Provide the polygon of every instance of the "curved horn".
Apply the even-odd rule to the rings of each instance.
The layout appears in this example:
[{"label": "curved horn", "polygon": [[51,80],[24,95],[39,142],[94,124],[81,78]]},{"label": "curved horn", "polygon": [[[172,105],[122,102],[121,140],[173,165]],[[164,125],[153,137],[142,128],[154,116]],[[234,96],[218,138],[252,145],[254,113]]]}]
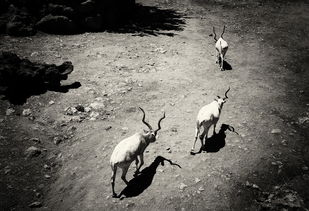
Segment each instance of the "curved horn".
[{"label": "curved horn", "polygon": [[160,126],[161,121],[165,118],[165,111],[162,118],[160,118],[160,120],[158,122],[158,128],[159,129],[155,130],[154,134],[155,132],[155,136],[160,129],[161,129],[161,124]]},{"label": "curved horn", "polygon": [[223,37],[223,35],[225,31],[225,26],[224,24],[223,31],[220,37],[224,38]]},{"label": "curved horn", "polygon": [[225,97],[222,99],[225,99],[223,100],[228,99],[227,93],[229,92],[230,88],[230,86],[227,91],[225,93]]},{"label": "curved horn", "polygon": [[214,39],[216,42],[217,40],[215,31],[215,27],[213,26]]},{"label": "curved horn", "polygon": [[232,132],[237,133],[235,134],[239,135],[238,132],[235,131],[234,127],[233,127],[229,125],[229,130]]},{"label": "curved horn", "polygon": [[150,124],[145,121],[145,114],[144,110],[140,107],[138,108],[143,112],[143,116],[142,121],[151,131],[152,129],[152,128]]},{"label": "curved horn", "polygon": [[165,161],[166,161],[170,163],[170,165],[175,165],[179,167],[180,169],[181,167],[179,164],[175,163],[174,163],[170,160],[163,157],[162,156],[164,162]]}]

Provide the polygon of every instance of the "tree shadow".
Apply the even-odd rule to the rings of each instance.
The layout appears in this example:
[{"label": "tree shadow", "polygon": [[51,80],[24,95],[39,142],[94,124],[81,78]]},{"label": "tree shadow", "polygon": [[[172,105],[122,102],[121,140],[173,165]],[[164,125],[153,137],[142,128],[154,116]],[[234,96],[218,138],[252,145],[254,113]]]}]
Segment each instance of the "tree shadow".
[{"label": "tree shadow", "polygon": [[29,85],[21,84],[17,86],[11,86],[7,88],[2,92],[0,90],[0,94],[2,94],[5,96],[0,100],[7,100],[11,103],[15,105],[21,105],[25,103],[29,97],[36,95],[40,95],[45,93],[48,91],[52,91],[57,92],[66,93],[71,89],[76,89],[80,87],[81,86],[80,82],[75,82],[70,84],[66,85],[50,86],[49,84],[40,83],[33,85]]},{"label": "tree shadow", "polygon": [[156,170],[160,163],[163,167],[164,165],[164,161],[168,162],[172,165],[174,165],[180,168],[181,168],[181,166],[177,164],[172,162],[172,161],[161,156],[157,156],[153,162],[147,167],[142,170],[138,175],[129,181],[127,185],[121,192],[117,197],[121,198],[120,199],[132,197],[135,197],[139,195],[150,186],[156,173]]},{"label": "tree shadow", "polygon": [[185,23],[184,19],[183,14],[179,13],[174,10],[170,9],[161,9],[157,7],[153,6],[145,6],[138,4],[136,4],[133,11],[127,20],[119,24],[114,24],[109,27],[107,31],[119,33],[135,33],[134,37],[135,36],[147,36],[151,35],[153,36],[164,35],[169,36],[173,36],[176,34],[173,32],[166,32],[169,31],[179,31],[183,30],[183,26]]},{"label": "tree shadow", "polygon": [[53,64],[37,63],[32,62],[27,59],[23,59],[19,58],[16,54],[8,52],[2,52],[0,55],[0,94],[5,96],[1,99],[8,100],[13,104],[21,105],[25,103],[27,99],[33,95],[38,95],[43,94],[48,91],[62,92],[63,93],[68,92],[69,89],[75,89],[80,87],[81,85],[78,81],[71,84],[67,85],[61,85],[61,80],[67,80],[69,74],[73,71],[73,67],[72,63],[68,61],[58,66]]}]

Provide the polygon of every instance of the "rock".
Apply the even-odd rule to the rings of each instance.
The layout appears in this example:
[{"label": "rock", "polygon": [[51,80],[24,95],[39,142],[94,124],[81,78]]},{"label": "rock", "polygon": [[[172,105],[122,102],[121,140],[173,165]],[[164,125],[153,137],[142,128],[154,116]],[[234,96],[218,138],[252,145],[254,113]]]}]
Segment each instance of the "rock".
[{"label": "rock", "polygon": [[187,186],[186,184],[182,183],[181,183],[179,187],[180,190],[184,190]]},{"label": "rock", "polygon": [[51,105],[55,104],[55,103],[52,99],[50,102],[49,100],[49,105]]},{"label": "rock", "polygon": [[103,27],[103,21],[101,16],[99,15],[98,15],[94,17],[86,17],[84,20],[83,25],[86,31],[100,31]]},{"label": "rock", "polygon": [[103,103],[99,102],[94,102],[89,105],[89,106],[95,110],[100,110],[105,108],[105,105]]},{"label": "rock", "polygon": [[50,170],[52,168],[49,166],[50,165],[44,164],[43,168],[46,169]]},{"label": "rock", "polygon": [[178,131],[176,127],[172,127],[171,130],[171,131],[177,133],[175,132],[179,132]]},{"label": "rock", "polygon": [[84,119],[80,116],[73,116],[71,119],[71,121],[76,122],[82,122],[83,120]]},{"label": "rock", "polygon": [[96,9],[95,2],[92,0],[87,0],[83,2],[82,2],[79,7],[79,12],[83,15],[85,15],[94,14]]},{"label": "rock", "polygon": [[281,130],[279,129],[272,129],[271,133],[274,134],[280,134],[281,132]]},{"label": "rock", "polygon": [[101,115],[97,112],[91,112],[89,116],[90,118],[90,120],[94,121],[95,120]]},{"label": "rock", "polygon": [[46,174],[43,176],[47,179],[51,178],[51,176],[47,174]]},{"label": "rock", "polygon": [[75,115],[73,114],[77,113],[77,109],[73,107],[67,107],[69,108],[65,109],[65,114],[68,115]]},{"label": "rock", "polygon": [[24,109],[22,113],[23,116],[30,116],[32,113],[31,109]]},{"label": "rock", "polygon": [[84,106],[83,106],[79,104],[80,105],[75,106],[75,109],[80,112],[85,112],[85,110]]},{"label": "rock", "polygon": [[55,137],[54,137],[53,141],[55,145],[56,145],[60,144],[63,140],[61,137],[57,136]]},{"label": "rock", "polygon": [[25,152],[26,157],[29,158],[36,157],[40,155],[41,154],[41,150],[36,147],[32,146],[28,148]]},{"label": "rock", "polygon": [[54,16],[50,14],[44,17],[36,24],[38,29],[44,32],[56,34],[72,34],[76,33],[78,28],[77,27],[76,23],[72,20],[65,16]]},{"label": "rock", "polygon": [[67,17],[72,18],[74,17],[75,13],[73,9],[73,8],[66,6],[57,4],[53,4],[49,3],[47,8],[48,12],[53,15],[58,16],[63,16]]},{"label": "rock", "polygon": [[108,126],[104,129],[107,131],[111,129],[112,127],[113,126]]},{"label": "rock", "polygon": [[309,118],[307,115],[306,117],[302,117],[298,118],[298,124],[306,124],[304,123],[309,122]]},{"label": "rock", "polygon": [[29,208],[38,208],[42,206],[42,203],[38,201],[34,201],[36,202],[33,202],[27,206],[31,207]]},{"label": "rock", "polygon": [[201,192],[205,190],[203,187],[204,186],[199,187],[198,191],[199,190]]},{"label": "rock", "polygon": [[89,112],[91,111],[91,108],[89,107],[85,107],[84,111],[88,113]]},{"label": "rock", "polygon": [[8,108],[6,111],[6,115],[8,116],[14,113],[16,111],[12,108]]},{"label": "rock", "polygon": [[36,31],[35,31],[31,16],[30,15],[26,10],[17,9],[17,8],[13,6],[12,5],[10,9],[12,14],[11,15],[9,20],[6,25],[6,32],[8,35],[15,36],[29,36],[34,35]]},{"label": "rock", "polygon": [[29,141],[32,141],[36,143],[41,143],[40,139],[38,138],[30,138]]},{"label": "rock", "polygon": [[195,183],[197,183],[201,181],[199,178],[195,178]]},{"label": "rock", "polygon": [[307,171],[308,171],[309,167],[308,169],[308,166],[304,166],[303,165],[302,170]]}]

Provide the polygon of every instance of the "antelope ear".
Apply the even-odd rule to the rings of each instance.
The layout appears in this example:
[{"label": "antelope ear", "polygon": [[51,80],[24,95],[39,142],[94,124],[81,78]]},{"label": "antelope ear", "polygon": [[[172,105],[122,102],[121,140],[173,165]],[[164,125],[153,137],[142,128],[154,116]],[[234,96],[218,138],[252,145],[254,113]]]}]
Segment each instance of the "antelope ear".
[{"label": "antelope ear", "polygon": [[219,100],[215,98],[214,101],[218,101]]},{"label": "antelope ear", "polygon": [[148,131],[144,129],[143,130],[144,133],[148,133]]},{"label": "antelope ear", "polygon": [[216,97],[219,99],[222,97],[218,96]]}]

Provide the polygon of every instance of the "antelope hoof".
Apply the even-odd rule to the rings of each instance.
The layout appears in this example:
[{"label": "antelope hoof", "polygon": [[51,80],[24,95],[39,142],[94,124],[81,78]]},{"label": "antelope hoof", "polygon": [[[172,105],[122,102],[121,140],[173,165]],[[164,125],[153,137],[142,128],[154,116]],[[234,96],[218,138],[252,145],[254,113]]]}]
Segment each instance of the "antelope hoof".
[{"label": "antelope hoof", "polygon": [[118,198],[117,194],[115,193],[113,193],[112,197],[114,198]]}]

